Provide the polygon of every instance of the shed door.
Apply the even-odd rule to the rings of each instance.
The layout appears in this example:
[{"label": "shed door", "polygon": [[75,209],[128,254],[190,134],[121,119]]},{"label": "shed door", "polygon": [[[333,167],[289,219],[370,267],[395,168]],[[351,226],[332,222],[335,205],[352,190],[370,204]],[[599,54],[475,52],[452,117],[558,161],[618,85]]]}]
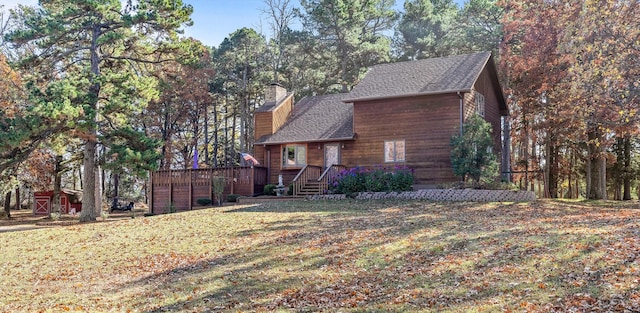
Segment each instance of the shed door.
[{"label": "shed door", "polygon": [[325,144],[325,167],[330,167],[328,166],[340,164],[340,145],[336,143],[335,144],[331,143],[333,144]]},{"label": "shed door", "polygon": [[60,205],[61,213],[68,213],[68,200],[67,196],[61,195],[60,198]]},{"label": "shed door", "polygon": [[39,215],[43,214],[45,215],[49,213],[50,200],[48,196],[46,197],[35,197],[35,204],[34,213],[35,215]]}]

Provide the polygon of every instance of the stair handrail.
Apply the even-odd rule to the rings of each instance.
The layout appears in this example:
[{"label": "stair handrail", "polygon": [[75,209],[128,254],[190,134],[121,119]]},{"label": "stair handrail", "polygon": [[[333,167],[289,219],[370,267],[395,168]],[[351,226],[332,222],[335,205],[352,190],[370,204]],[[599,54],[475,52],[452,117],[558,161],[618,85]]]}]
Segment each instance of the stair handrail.
[{"label": "stair handrail", "polygon": [[318,166],[310,165],[305,165],[299,172],[295,177],[292,182],[293,186],[293,195],[296,196],[309,180],[316,180],[320,175],[322,171],[322,167]]},{"label": "stair handrail", "polygon": [[320,183],[319,189],[320,194],[325,194],[328,190],[329,182],[333,179],[341,172],[346,169],[346,165],[333,164],[325,169],[325,170],[322,174],[318,179],[319,184]]}]

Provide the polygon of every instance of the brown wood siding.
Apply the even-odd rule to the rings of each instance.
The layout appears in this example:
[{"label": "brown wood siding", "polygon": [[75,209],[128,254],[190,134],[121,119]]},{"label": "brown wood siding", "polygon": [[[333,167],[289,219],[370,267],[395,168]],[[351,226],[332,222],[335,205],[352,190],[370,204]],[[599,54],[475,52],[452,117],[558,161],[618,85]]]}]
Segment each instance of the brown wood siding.
[{"label": "brown wood siding", "polygon": [[324,142],[316,142],[312,143],[307,143],[307,164],[317,166],[324,167]]},{"label": "brown wood siding", "polygon": [[485,118],[492,126],[494,145],[494,151],[497,155],[500,162],[501,158],[501,149],[502,151],[501,136],[502,129],[501,124],[501,116],[496,93],[494,92],[495,88],[500,88],[500,86],[496,86],[496,82],[492,79],[489,73],[489,69],[485,68],[474,86],[474,89],[484,95],[485,99]]},{"label": "brown wood siding", "polygon": [[269,167],[267,163],[267,149],[266,147],[262,145],[256,144],[254,147],[253,155],[260,164],[262,166]]},{"label": "brown wood siding", "polygon": [[354,128],[356,135],[356,141],[348,144],[342,150],[343,163],[350,167],[356,166],[373,167],[381,165],[386,166],[394,166],[384,162],[384,142],[388,140],[405,140],[405,162],[400,163],[415,169],[416,184],[436,185],[441,183],[457,181],[451,169],[450,156],[450,137],[459,130],[460,124],[459,98],[457,94],[448,94],[419,97],[362,102],[354,103]]},{"label": "brown wood siding", "polygon": [[465,93],[464,96],[464,117],[465,121],[476,112],[475,103],[475,97],[473,93]]},{"label": "brown wood siding", "polygon": [[272,135],[274,132],[272,122],[273,112],[254,112],[254,131],[255,139],[257,140],[266,135]]},{"label": "brown wood siding", "polygon": [[294,104],[293,99],[293,95],[291,95],[288,97],[273,110],[272,119],[272,129],[273,133],[277,132],[287,120],[290,114],[293,109]]}]

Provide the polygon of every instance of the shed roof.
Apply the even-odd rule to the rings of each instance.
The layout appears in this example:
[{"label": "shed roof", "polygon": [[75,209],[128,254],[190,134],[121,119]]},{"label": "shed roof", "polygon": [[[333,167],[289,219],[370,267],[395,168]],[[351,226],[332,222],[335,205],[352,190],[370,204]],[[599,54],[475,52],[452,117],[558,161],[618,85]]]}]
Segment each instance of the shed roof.
[{"label": "shed roof", "polygon": [[415,96],[463,91],[470,91],[491,57],[491,51],[470,54],[435,58],[376,65],[370,68],[363,80],[352,90],[345,102],[349,102],[399,97]]},{"label": "shed roof", "polygon": [[353,139],[354,135],[353,130],[353,104],[342,102],[349,94],[333,94],[320,96],[306,97],[300,100],[295,106],[290,116],[285,124],[277,131],[273,135],[260,137],[255,144],[277,144],[303,142],[318,142]]}]

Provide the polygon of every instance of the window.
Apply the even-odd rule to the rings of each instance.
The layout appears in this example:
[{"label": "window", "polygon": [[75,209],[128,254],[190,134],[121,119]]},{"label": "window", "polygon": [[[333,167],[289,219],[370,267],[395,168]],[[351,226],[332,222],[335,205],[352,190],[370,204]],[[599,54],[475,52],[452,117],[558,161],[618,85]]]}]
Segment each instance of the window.
[{"label": "window", "polygon": [[385,147],[385,162],[405,162],[405,140],[397,140],[395,141],[385,141],[384,145]]},{"label": "window", "polygon": [[287,167],[291,167],[295,168],[298,167],[302,167],[306,165],[306,145],[288,145],[283,147],[282,154],[282,166],[286,168]]},{"label": "window", "polygon": [[485,96],[478,92],[475,92],[475,109],[477,114],[483,117],[485,117]]}]

